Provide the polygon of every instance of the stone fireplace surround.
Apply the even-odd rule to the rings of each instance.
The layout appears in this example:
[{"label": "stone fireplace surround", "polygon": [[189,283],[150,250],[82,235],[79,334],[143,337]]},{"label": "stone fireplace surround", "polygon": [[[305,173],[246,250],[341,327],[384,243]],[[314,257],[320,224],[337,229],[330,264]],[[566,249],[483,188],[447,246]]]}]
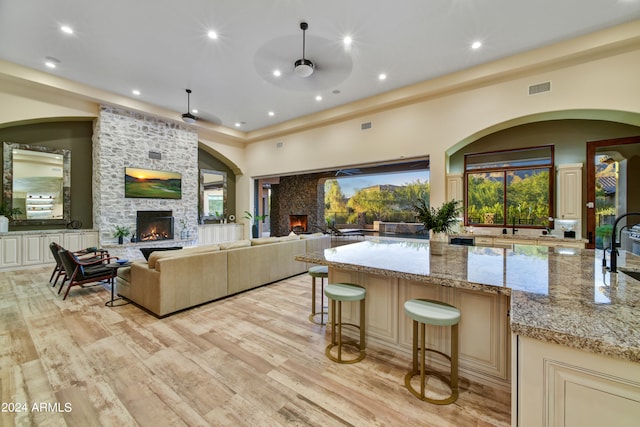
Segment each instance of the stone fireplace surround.
[{"label": "stone fireplace surround", "polygon": [[[172,123],[130,111],[101,105],[98,117],[94,122],[93,143],[93,225],[99,230],[99,245],[107,245],[116,242],[113,232],[116,225],[129,227],[133,232],[136,228],[136,211],[172,211],[175,219],[175,234],[179,235],[183,228],[183,221],[190,236],[197,236],[198,178],[198,140],[197,133],[179,124]],[[124,171],[125,167],[136,167],[177,172],[182,173],[182,199],[169,199],[124,198]],[[156,153],[160,153],[160,160],[152,157],[158,157]]]}]

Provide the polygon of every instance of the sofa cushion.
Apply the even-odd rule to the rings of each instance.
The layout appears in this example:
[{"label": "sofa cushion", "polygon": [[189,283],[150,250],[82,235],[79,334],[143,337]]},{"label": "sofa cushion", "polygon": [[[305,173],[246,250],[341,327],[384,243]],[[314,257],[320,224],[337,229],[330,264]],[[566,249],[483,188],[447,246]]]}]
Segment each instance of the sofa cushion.
[{"label": "sofa cushion", "polygon": [[212,245],[194,246],[186,247],[182,249],[182,253],[186,254],[203,253],[203,252],[218,251],[220,250],[220,245],[218,244],[210,244]]},{"label": "sofa cushion", "polygon": [[318,238],[323,236],[326,234],[319,232],[315,233],[309,234],[301,234],[299,237],[302,239],[307,239]]},{"label": "sofa cushion", "polygon": [[277,241],[281,241],[280,242],[284,241],[299,240],[300,238],[301,237],[295,234],[290,234],[286,236],[277,237]]},{"label": "sofa cushion", "polygon": [[177,256],[183,253],[181,248],[180,250],[159,251],[155,251],[150,254],[148,261],[148,267],[151,269],[155,269],[157,260],[170,257]]},{"label": "sofa cushion", "polygon": [[267,244],[275,243],[279,240],[278,239],[277,237],[261,237],[263,238],[259,238],[251,239],[251,246],[255,246]]},{"label": "sofa cushion", "polygon": [[247,247],[251,246],[251,241],[246,239],[242,240],[240,240],[232,242],[222,243],[219,245],[221,250],[231,249],[238,248]]}]

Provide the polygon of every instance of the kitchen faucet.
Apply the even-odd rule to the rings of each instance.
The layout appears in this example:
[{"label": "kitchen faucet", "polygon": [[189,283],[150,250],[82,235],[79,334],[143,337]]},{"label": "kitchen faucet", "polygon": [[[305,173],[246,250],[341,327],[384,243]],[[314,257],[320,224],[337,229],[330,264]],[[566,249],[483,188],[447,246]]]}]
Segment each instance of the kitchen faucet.
[{"label": "kitchen faucet", "polygon": [[626,213],[619,216],[615,219],[612,232],[611,256],[610,257],[610,265],[609,269],[611,273],[617,273],[617,256],[618,254],[617,249],[618,245],[616,242],[616,230],[618,222],[622,219],[628,216],[637,215],[635,216],[640,216],[640,212],[629,212],[631,213]]}]

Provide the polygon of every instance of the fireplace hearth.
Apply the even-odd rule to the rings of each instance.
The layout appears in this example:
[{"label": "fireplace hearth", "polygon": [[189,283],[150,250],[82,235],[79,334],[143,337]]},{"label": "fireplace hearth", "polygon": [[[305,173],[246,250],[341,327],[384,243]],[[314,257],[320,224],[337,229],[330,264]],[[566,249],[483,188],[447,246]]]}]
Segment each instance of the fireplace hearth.
[{"label": "fireplace hearth", "polygon": [[297,214],[299,215],[289,215],[289,222],[290,232],[292,231],[297,234],[302,233],[306,233],[308,225],[308,215]]},{"label": "fireplace hearth", "polygon": [[136,231],[137,241],[147,241],[170,240],[174,239],[174,219],[172,215],[172,211],[137,211]]}]

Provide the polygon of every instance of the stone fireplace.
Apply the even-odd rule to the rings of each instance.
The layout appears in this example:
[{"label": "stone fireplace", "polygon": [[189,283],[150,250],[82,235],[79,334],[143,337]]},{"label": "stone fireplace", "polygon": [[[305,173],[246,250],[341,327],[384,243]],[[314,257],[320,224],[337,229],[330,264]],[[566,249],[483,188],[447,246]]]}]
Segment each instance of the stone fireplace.
[{"label": "stone fireplace", "polygon": [[[198,212],[198,133],[182,125],[143,115],[139,113],[109,106],[101,106],[98,118],[94,122],[93,145],[93,226],[99,230],[100,235],[99,240],[101,246],[116,243],[113,234],[115,225],[124,226],[136,231],[136,237],[141,241],[147,235],[161,241],[175,239],[173,221],[180,221],[180,228],[178,232],[184,231],[191,236],[197,236]],[[124,172],[126,167],[133,167],[182,173],[182,197],[178,199],[144,198],[126,198],[124,189],[125,185]],[[160,216],[165,218],[154,220],[156,231],[140,229],[137,211],[169,212]],[[158,226],[162,226],[162,231],[158,231]]]},{"label": "stone fireplace", "polygon": [[169,240],[174,239],[174,219],[172,215],[172,211],[137,211],[136,230],[136,236],[139,241],[146,241]]},{"label": "stone fireplace", "polygon": [[294,215],[289,215],[289,226],[290,232],[292,231],[297,234],[304,233],[308,232],[308,215],[302,214],[298,214]]}]

